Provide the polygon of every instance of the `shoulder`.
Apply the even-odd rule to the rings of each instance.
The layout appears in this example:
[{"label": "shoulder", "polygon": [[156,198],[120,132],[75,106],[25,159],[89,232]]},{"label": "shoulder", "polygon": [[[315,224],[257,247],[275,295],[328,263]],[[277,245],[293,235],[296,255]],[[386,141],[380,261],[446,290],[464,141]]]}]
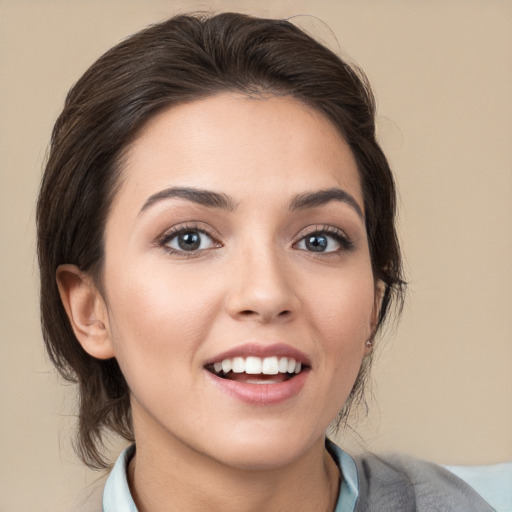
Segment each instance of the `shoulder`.
[{"label": "shoulder", "polygon": [[356,512],[379,510],[381,512],[458,512],[462,510],[466,512],[492,512],[493,508],[471,487],[455,475],[446,469],[435,464],[400,455],[380,456],[366,454],[354,458],[357,468],[359,484],[359,498],[356,508]]}]

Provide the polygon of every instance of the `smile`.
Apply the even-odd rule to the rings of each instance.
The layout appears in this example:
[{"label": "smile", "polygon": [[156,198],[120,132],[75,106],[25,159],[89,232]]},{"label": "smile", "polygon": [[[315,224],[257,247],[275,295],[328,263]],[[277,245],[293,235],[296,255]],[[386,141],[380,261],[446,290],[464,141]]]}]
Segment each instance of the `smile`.
[{"label": "smile", "polygon": [[204,369],[214,385],[223,392],[236,399],[246,403],[261,406],[281,403],[290,399],[298,394],[305,384],[312,368],[309,358],[302,352],[288,345],[283,344],[263,345],[250,343],[231,349],[205,362]]},{"label": "smile", "polygon": [[290,357],[279,357],[275,356],[262,358],[254,356],[240,357],[226,358],[222,360],[206,366],[207,370],[222,378],[239,382],[244,382],[254,384],[270,384],[282,382],[291,378],[302,371],[302,363]]}]

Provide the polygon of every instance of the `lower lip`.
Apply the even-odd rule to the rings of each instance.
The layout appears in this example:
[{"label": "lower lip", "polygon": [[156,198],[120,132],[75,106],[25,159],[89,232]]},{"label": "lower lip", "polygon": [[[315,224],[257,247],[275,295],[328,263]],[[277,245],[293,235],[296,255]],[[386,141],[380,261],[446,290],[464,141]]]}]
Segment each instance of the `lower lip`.
[{"label": "lower lip", "polygon": [[283,382],[270,384],[256,384],[243,382],[233,381],[219,377],[205,369],[208,375],[216,386],[229,395],[243,402],[254,405],[267,405],[278,404],[290,399],[297,395],[303,387],[306,381],[309,371],[305,370],[288,380]]}]

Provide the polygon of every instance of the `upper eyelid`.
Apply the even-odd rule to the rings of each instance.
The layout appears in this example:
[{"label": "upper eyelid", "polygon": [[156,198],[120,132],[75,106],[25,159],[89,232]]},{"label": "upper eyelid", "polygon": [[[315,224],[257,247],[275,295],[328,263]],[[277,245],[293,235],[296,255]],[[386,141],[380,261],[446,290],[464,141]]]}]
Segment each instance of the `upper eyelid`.
[{"label": "upper eyelid", "polygon": [[308,235],[319,233],[337,234],[349,240],[351,239],[345,230],[331,225],[320,225],[316,224],[307,227],[300,230],[295,237],[296,241],[298,241]]},{"label": "upper eyelid", "polygon": [[157,243],[162,244],[166,242],[181,233],[189,231],[196,231],[205,234],[210,237],[214,240],[218,242],[220,237],[216,232],[216,231],[211,228],[204,227],[199,223],[189,221],[183,224],[179,224],[172,227],[164,231],[161,235],[157,237]]}]

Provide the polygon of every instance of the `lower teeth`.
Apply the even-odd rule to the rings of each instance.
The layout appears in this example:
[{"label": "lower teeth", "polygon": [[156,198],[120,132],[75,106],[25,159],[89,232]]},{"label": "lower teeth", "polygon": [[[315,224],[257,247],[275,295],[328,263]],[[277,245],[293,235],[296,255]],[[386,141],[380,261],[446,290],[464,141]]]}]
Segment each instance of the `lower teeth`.
[{"label": "lower teeth", "polygon": [[[273,376],[262,374],[260,378],[252,374],[247,380],[243,380],[243,382],[253,384],[270,384],[283,382],[289,380],[298,374],[291,373],[293,374],[281,374],[285,377],[282,379],[277,379]],[[231,380],[238,380],[233,376],[238,375],[246,375],[249,377],[247,374],[234,374],[230,372],[226,374],[222,373],[218,374],[214,372],[213,373],[217,376],[224,379]]]}]

